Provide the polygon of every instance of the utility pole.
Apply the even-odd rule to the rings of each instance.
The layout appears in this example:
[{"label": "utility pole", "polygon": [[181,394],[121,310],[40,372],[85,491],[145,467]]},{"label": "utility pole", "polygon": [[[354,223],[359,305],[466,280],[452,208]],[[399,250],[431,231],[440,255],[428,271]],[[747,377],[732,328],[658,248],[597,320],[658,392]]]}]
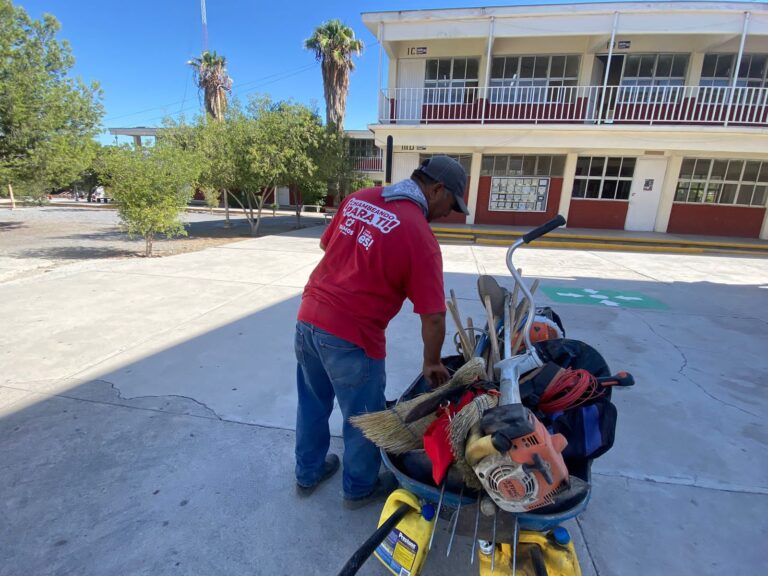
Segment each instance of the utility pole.
[{"label": "utility pole", "polygon": [[203,44],[203,52],[208,52],[208,39],[207,18],[206,5],[205,0],[201,0],[201,12],[202,22]]}]

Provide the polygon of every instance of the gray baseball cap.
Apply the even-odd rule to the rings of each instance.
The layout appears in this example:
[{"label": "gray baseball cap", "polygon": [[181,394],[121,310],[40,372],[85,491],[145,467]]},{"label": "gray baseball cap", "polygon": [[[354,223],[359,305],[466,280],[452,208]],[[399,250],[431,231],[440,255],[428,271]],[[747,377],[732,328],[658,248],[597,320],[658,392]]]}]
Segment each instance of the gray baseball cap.
[{"label": "gray baseball cap", "polygon": [[419,168],[419,170],[434,180],[443,184],[454,196],[454,211],[469,215],[469,211],[464,201],[464,196],[467,180],[467,175],[460,163],[446,155],[437,155],[423,161]]}]

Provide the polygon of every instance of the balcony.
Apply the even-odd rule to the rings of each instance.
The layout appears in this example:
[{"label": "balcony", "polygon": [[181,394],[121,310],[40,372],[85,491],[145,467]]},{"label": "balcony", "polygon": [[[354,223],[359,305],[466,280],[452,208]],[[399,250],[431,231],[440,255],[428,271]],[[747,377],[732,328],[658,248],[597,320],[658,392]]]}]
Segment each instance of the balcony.
[{"label": "balcony", "polygon": [[559,87],[545,86],[497,86],[493,87],[427,88],[401,88],[381,91],[379,105],[379,124],[441,124],[448,123],[507,124],[511,123],[612,124],[743,126],[768,126],[768,88],[683,86],[590,86]]},{"label": "balcony", "polygon": [[383,167],[382,154],[371,156],[360,156],[351,158],[353,169],[360,172],[379,172],[383,171]]}]

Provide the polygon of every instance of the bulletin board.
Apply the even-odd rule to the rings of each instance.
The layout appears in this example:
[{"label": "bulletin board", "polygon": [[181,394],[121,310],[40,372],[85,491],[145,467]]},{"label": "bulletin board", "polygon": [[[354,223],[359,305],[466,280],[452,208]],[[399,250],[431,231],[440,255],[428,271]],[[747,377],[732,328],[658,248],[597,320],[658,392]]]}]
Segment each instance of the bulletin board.
[{"label": "bulletin board", "polygon": [[492,177],[489,201],[489,211],[534,212],[546,212],[550,178],[538,177]]}]

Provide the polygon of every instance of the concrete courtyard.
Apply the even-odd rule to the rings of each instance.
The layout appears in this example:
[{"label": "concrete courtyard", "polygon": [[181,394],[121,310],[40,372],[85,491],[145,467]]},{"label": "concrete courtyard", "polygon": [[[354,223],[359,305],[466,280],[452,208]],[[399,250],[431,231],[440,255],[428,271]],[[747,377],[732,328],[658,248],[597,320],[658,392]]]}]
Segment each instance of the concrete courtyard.
[{"label": "concrete courtyard", "polygon": [[[342,509],[340,475],[307,500],[295,495],[292,471],[295,409],[293,330],[302,287],[321,256],[318,241],[322,226],[167,257],[86,260],[21,275],[12,272],[24,262],[0,257],[0,329],[0,575],[148,575],[335,574],[375,527],[380,506],[353,512]],[[605,356],[612,369],[632,371],[638,385],[613,396],[620,412],[615,447],[594,465],[593,498],[585,514],[567,524],[577,544],[585,575],[748,575],[762,573],[768,564],[768,259],[521,248],[516,262],[529,280],[541,279],[536,303],[552,305],[562,317],[569,337],[589,342]],[[446,287],[455,289],[463,314],[482,322],[475,286],[478,273],[490,273],[505,281],[504,248],[443,245]],[[408,302],[388,330],[388,397],[395,398],[420,371],[419,322]],[[663,309],[553,302],[544,292],[546,287],[636,292],[662,303]],[[471,540],[459,539],[447,559],[448,525],[442,521],[424,574],[465,576],[477,572],[469,563]],[[359,574],[384,575],[386,571],[372,558]],[[334,433],[340,430],[340,417],[334,413]]]}]

